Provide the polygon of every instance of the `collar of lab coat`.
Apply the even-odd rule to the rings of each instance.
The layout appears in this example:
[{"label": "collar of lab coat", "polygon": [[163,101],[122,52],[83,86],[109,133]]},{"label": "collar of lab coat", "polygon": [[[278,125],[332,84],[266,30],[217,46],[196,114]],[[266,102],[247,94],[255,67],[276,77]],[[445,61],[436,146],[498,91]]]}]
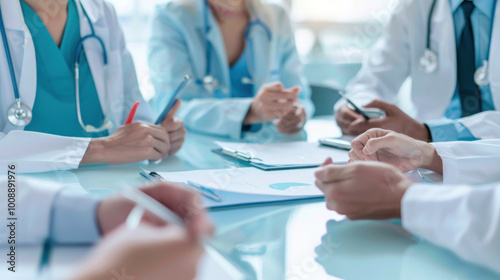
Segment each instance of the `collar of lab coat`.
[{"label": "collar of lab coat", "polygon": [[[96,23],[103,15],[104,7],[103,8],[104,3],[103,1],[85,0],[81,1],[79,0],[75,0],[76,3],[80,10],[82,5],[85,11],[88,15],[92,23]],[[80,18],[82,18],[81,15]]]}]

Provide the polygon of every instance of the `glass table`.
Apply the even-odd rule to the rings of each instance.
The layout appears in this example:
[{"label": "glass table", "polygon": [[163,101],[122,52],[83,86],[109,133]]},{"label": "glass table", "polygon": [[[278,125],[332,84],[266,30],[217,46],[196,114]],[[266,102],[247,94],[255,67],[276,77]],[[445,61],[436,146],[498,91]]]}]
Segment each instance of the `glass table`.
[{"label": "glass table", "polygon": [[[349,221],[345,217],[326,209],[324,202],[310,202],[274,204],[265,206],[217,210],[210,213],[217,227],[217,232],[213,247],[245,274],[248,279],[264,280],[353,279],[438,279],[443,280],[466,279],[499,279],[500,276],[488,270],[461,260],[451,252],[428,243],[410,234],[400,227],[400,221]],[[137,164],[117,166],[91,166],[72,171],[61,171],[24,175],[52,180],[68,184],[78,184],[91,194],[105,196],[112,195],[124,188],[142,186],[145,182],[139,175],[139,168]],[[158,164],[152,164],[147,167],[155,171],[180,171],[202,169],[218,169],[239,167],[239,164],[214,154],[210,150],[216,146],[213,142],[221,139],[189,133],[185,145],[177,155],[167,159]],[[55,247],[49,261],[49,274],[56,275],[68,270],[84,258],[88,252],[87,247]],[[303,139],[314,142],[323,137],[335,137],[341,135],[331,118],[311,120],[306,127],[307,135],[291,138],[271,139],[275,141],[287,141]],[[214,279],[202,272],[199,279]]]}]

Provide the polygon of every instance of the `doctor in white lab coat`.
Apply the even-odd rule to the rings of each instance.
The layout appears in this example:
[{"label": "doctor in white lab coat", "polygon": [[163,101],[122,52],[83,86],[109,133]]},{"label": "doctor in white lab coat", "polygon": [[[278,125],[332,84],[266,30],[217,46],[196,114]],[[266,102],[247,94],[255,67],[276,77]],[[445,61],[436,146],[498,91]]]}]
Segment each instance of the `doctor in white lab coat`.
[{"label": "doctor in white lab coat", "polygon": [[[500,138],[500,115],[497,111],[500,107],[500,9],[497,0],[478,1],[462,4],[462,0],[436,0],[434,12],[430,15],[433,0],[404,0],[394,9],[393,14],[383,35],[367,55],[360,72],[347,88],[347,95],[356,105],[383,109],[387,114],[387,118],[365,120],[347,107],[344,101],[338,102],[335,107],[337,121],[344,133],[358,135],[371,128],[377,127],[403,133],[423,141],[446,141]],[[465,88],[472,83],[474,70],[483,65],[483,60],[489,60],[489,85],[479,87],[474,100],[479,101],[482,106],[482,117],[472,118],[462,118],[465,113],[461,106],[460,88]],[[426,51],[426,41],[429,16],[431,17],[430,28],[430,48],[437,56],[437,68],[430,74],[422,69],[420,62]],[[391,103],[395,103],[402,84],[407,78],[411,78],[411,106],[408,112],[403,112]],[[465,15],[469,10],[471,28]],[[468,59],[469,63],[463,63],[463,59]],[[473,47],[474,52],[466,51]],[[473,36],[473,43],[468,39]],[[467,86],[462,83],[469,81]],[[466,67],[476,67],[471,70]],[[467,66],[458,68],[462,64]]]},{"label": "doctor in white lab coat", "polygon": [[302,68],[295,45],[294,35],[289,16],[283,7],[277,4],[263,3],[259,0],[237,0],[233,1],[213,0],[174,0],[158,6],[154,17],[149,49],[149,64],[156,95],[151,102],[153,107],[159,110],[165,106],[184,75],[190,74],[196,82],[182,95],[183,105],[179,112],[179,117],[183,119],[188,129],[197,132],[235,139],[240,139],[257,135],[261,132],[272,131],[272,135],[295,134],[301,131],[307,117],[311,117],[314,111],[310,96],[310,89],[302,74]]},{"label": "doctor in white lab coat", "polygon": [[[161,159],[180,150],[186,132],[181,120],[169,118],[160,126],[149,124],[155,120],[150,113],[139,89],[132,57],[126,47],[122,31],[113,7],[107,2],[99,0],[42,1],[26,0],[22,1],[0,0],[0,5],[21,101],[34,111],[31,125],[38,121],[37,128],[30,131],[29,126],[18,126],[11,124],[7,118],[7,110],[16,100],[6,52],[6,47],[0,39],[0,163],[18,163],[19,171],[30,172],[76,168],[80,165],[101,163],[116,164]],[[59,69],[51,63],[58,59],[45,51],[50,50],[59,56],[67,46],[76,45],[75,35],[78,40],[92,33],[92,25],[96,35],[103,40],[108,59],[108,79],[104,72],[103,51],[96,39],[86,40],[83,45],[84,52],[80,58],[80,96],[84,126],[86,119],[102,115],[94,126],[99,127],[107,118],[112,124],[101,133],[88,133],[76,122],[67,125],[66,120],[77,117],[75,90],[74,62],[73,58],[76,48],[68,48],[71,59],[66,59],[70,69]],[[141,102],[133,124],[123,125],[135,100]],[[48,130],[61,128],[65,124],[74,132],[69,135],[54,133],[43,133]],[[47,78],[49,74],[39,68],[44,64],[58,76],[65,77],[59,80]],[[74,86],[61,90],[46,90],[51,87],[57,88],[66,83]],[[37,45],[45,35],[47,42]],[[40,122],[45,126],[46,130],[39,130]],[[92,98],[97,101],[85,107]],[[25,18],[25,13],[31,13],[29,18]],[[43,60],[50,56],[51,60]]]},{"label": "doctor in white lab coat", "polygon": [[452,185],[414,184],[393,166],[378,162],[358,162],[343,166],[330,165],[316,171],[317,185],[325,194],[327,207],[354,220],[359,219],[384,219],[401,218],[402,226],[409,231],[435,244],[449,249],[465,260],[487,267],[500,274],[500,267],[497,262],[500,258],[500,182],[488,185]]}]

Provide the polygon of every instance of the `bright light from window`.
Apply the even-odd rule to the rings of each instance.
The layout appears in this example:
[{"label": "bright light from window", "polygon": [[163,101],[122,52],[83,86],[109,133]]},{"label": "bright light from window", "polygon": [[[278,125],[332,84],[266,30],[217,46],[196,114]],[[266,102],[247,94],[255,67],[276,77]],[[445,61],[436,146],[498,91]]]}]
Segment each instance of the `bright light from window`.
[{"label": "bright light from window", "polygon": [[326,0],[292,0],[292,15],[296,21],[325,22],[359,22],[371,19],[371,17],[376,16],[384,9],[397,2],[398,0]]}]

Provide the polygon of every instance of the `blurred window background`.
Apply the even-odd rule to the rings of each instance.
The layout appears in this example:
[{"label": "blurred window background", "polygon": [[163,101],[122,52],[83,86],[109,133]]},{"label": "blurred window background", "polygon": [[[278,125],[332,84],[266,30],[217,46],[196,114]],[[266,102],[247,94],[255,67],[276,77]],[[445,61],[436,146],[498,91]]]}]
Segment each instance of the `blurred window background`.
[{"label": "blurred window background", "polygon": [[[312,84],[321,84],[328,83],[338,87],[343,87],[358,71],[364,54],[379,37],[393,10],[400,0],[271,0],[275,2],[285,2],[290,8],[290,13],[296,29],[296,38],[298,51],[305,65],[306,76]],[[108,0],[113,3],[119,16],[130,49],[137,67],[141,89],[147,100],[155,93],[150,83],[147,68],[147,42],[150,32],[150,22],[155,6],[169,0]]]}]

